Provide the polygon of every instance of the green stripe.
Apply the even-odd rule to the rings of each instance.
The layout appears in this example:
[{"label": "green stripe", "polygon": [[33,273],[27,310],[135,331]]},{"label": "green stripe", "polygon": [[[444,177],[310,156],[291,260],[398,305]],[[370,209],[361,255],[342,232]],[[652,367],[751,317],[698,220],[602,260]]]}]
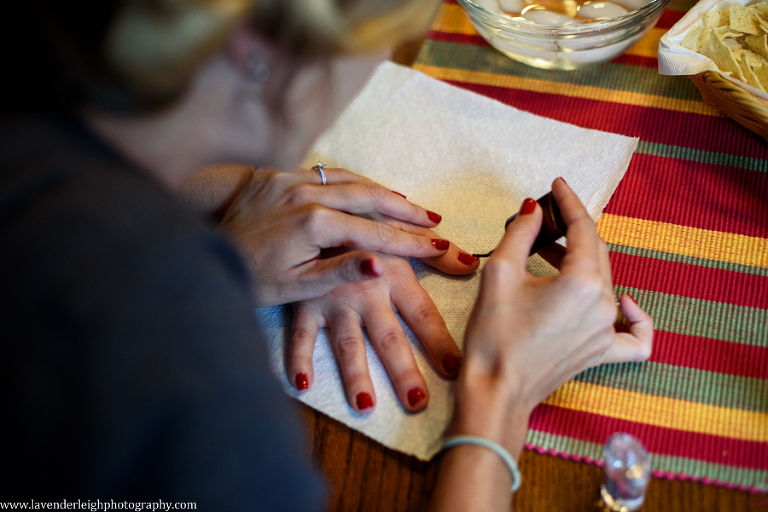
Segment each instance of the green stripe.
[{"label": "green stripe", "polygon": [[661,363],[647,362],[603,365],[588,370],[576,376],[574,380],[650,395],[689,401],[709,405],[759,412],[768,411],[768,380],[724,374],[692,368],[675,366]]},{"label": "green stripe", "polygon": [[628,293],[654,318],[654,328],[658,330],[744,344],[753,346],[768,347],[768,310],[673,295],[617,285],[614,290],[618,294]]},{"label": "green stripe", "polygon": [[760,267],[743,265],[719,260],[713,260],[691,256],[634,247],[616,244],[609,244],[610,251],[635,256],[651,258],[664,261],[680,263],[699,266],[716,269],[768,277],[768,267]]},{"label": "green stripe", "polygon": [[491,47],[483,45],[469,45],[444,41],[426,40],[422,48],[418,61],[427,65],[503,75],[511,75],[564,84],[591,87],[596,83],[602,84],[601,88],[664,97],[701,102],[700,93],[691,80],[682,80],[676,76],[661,76],[655,67],[638,66],[610,62],[571,71],[544,70],[525,65],[510,59]]},{"label": "green stripe", "polygon": [[738,155],[706,151],[683,147],[649,142],[640,140],[635,151],[638,153],[662,157],[680,159],[699,163],[717,165],[733,166],[749,170],[768,172],[768,161],[761,159]]},{"label": "green stripe", "polygon": [[[654,471],[668,472],[700,478],[705,478],[757,488],[763,491],[768,491],[768,471],[730,466],[680,457],[652,454],[652,464]],[[602,445],[568,437],[538,431],[530,429],[525,443],[568,454],[591,458],[595,460],[601,460],[603,449]]]}]

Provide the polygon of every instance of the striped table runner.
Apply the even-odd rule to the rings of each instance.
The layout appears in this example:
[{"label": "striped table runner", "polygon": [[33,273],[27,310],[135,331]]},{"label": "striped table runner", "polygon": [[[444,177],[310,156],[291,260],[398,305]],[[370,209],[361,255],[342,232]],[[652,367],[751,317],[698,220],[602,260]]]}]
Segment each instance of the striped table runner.
[{"label": "striped table runner", "polygon": [[490,97],[523,110],[576,125],[641,138],[626,175],[598,223],[600,235],[609,243],[616,292],[629,292],[656,320],[654,352],[647,363],[603,366],[581,374],[561,388],[533,413],[527,448],[599,464],[603,442],[617,430],[637,435],[653,455],[654,476],[694,480],[758,492],[768,492],[768,142],[703,104],[699,92],[688,78],[659,76],[656,57],[659,38],[695,3],[689,0],[672,0],[655,29],[625,54],[607,63],[581,70],[564,72],[535,69],[512,61],[489,46],[476,32],[455,0],[445,0],[413,67],[431,76]]}]

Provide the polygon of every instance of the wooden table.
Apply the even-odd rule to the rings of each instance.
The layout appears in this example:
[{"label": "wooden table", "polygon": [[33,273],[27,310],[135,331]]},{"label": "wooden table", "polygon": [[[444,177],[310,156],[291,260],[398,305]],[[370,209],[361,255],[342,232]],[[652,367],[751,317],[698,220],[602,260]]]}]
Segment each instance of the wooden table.
[{"label": "wooden table", "polygon": [[[320,465],[330,484],[329,511],[348,512],[418,512],[426,510],[429,498],[440,464],[439,457],[428,463],[389,449],[323,414],[301,404],[308,429],[312,448],[312,456]],[[569,511],[583,511],[598,510],[599,489],[602,478],[602,469],[596,466],[524,450],[520,462],[523,485],[516,494],[513,508],[516,512]],[[674,512],[680,511],[757,512],[768,512],[768,495],[752,494],[697,483],[652,479],[643,511]]]},{"label": "wooden table", "polygon": [[[429,464],[391,450],[319,412],[302,405],[312,447],[312,457],[319,463],[329,482],[331,490],[327,510],[338,511],[422,511],[426,509],[440,464],[439,456]],[[602,480],[602,469],[590,464],[572,461],[524,450],[520,463],[524,484],[515,496],[514,507],[515,511],[575,511],[596,510],[599,499],[599,487]],[[674,481],[653,478],[643,511],[733,511],[768,512],[768,495],[747,493],[715,486],[683,481]],[[422,41],[415,41],[398,48],[391,59],[406,66],[413,63]]]}]

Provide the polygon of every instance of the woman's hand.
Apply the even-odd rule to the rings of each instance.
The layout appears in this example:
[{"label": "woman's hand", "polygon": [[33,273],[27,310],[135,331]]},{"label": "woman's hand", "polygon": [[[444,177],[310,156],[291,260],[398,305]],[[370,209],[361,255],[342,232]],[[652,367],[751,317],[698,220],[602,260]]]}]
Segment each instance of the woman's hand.
[{"label": "woman's hand", "polygon": [[617,315],[607,245],[599,237],[594,223],[579,200],[561,178],[553,182],[553,193],[567,226],[567,248],[560,264],[560,274],[554,277],[536,278],[527,273],[525,267],[529,249],[538,233],[541,222],[541,208],[532,200],[526,200],[516,221],[510,225],[501,243],[484,268],[480,293],[466,331],[467,359],[472,361],[471,369],[500,378],[530,410],[545,399],[564,382],[583,370],[602,363],[646,360],[650,354],[653,329],[651,318],[626,294],[621,299],[621,308],[630,323],[629,332],[615,332],[614,325]]},{"label": "woman's hand", "polygon": [[[392,381],[398,397],[405,408],[413,412],[425,409],[429,399],[429,391],[416,363],[408,340],[395,313],[397,311],[423,344],[436,371],[444,377],[453,378],[458,372],[461,354],[435,305],[416,277],[407,258],[381,254],[382,268],[381,276],[372,280],[341,285],[322,297],[295,303],[292,338],[289,352],[288,377],[298,390],[308,389],[314,379],[312,357],[319,328],[329,327],[331,343],[340,367],[349,404],[358,412],[371,413],[376,403],[376,394],[370,377],[362,328],[366,326],[371,341]],[[428,263],[450,274],[466,274],[475,271],[479,261],[452,245],[446,254]]]},{"label": "woman's hand", "polygon": [[[567,245],[558,276],[542,278],[532,276],[525,271],[529,250],[540,228],[542,210],[533,200],[525,200],[517,219],[508,226],[505,236],[484,268],[479,295],[466,330],[463,363],[456,389],[456,407],[448,435],[468,434],[482,436],[502,444],[516,458],[522,450],[530,412],[566,381],[585,369],[603,363],[646,360],[650,355],[653,331],[652,319],[627,295],[621,296],[620,307],[629,322],[628,332],[616,332],[614,328],[617,312],[613,291],[607,245],[598,236],[595,225],[578,199],[561,178],[553,183],[552,190],[567,227]],[[496,454],[484,448],[465,445],[450,450],[445,456],[433,503],[433,510],[450,511],[472,508],[487,510],[509,510],[511,478]]]},{"label": "woman's hand", "polygon": [[[322,296],[341,284],[375,279],[384,272],[382,257],[368,251],[404,256],[432,258],[445,254],[449,245],[448,241],[424,235],[424,228],[435,227],[442,217],[407,201],[404,197],[368,179],[345,170],[326,168],[327,185],[322,185],[318,174],[312,170],[280,171],[257,170],[231,202],[220,225],[241,249],[250,265],[255,281],[257,306],[267,306]],[[342,246],[354,249],[329,258],[320,258],[321,250]]]}]

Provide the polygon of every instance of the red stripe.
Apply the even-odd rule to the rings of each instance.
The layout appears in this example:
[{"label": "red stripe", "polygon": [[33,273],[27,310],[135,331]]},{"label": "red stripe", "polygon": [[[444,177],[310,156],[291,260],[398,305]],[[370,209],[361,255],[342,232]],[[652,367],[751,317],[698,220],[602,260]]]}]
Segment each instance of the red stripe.
[{"label": "red stripe", "polygon": [[673,10],[665,9],[657,23],[656,28],[668,30],[684,16],[687,13],[683,11],[677,11]]},{"label": "red stripe", "polygon": [[[707,151],[741,155],[750,158],[766,158],[765,140],[726,117],[703,115],[561,95],[479,84],[451,81],[455,85],[479,93],[528,112],[589,128],[636,137],[646,141]],[[695,87],[687,78],[679,77],[658,77],[653,80],[683,81],[684,86]]]},{"label": "red stripe", "polygon": [[680,296],[710,301],[764,309],[768,309],[768,276],[749,274],[676,262],[612,252],[610,256],[615,284]]},{"label": "red stripe", "polygon": [[594,443],[602,444],[614,433],[620,431],[630,433],[639,439],[651,453],[697,460],[723,465],[762,470],[768,469],[768,443],[753,442],[660,427],[542,404],[534,410],[529,425],[532,429],[551,434],[570,437]]},{"label": "red stripe", "polygon": [[[768,173],[718,165],[697,163],[689,161],[635,153],[625,175],[605,210],[608,213],[722,232],[735,233],[758,238],[768,238]],[[764,281],[760,281],[760,288],[766,290]],[[730,296],[735,297],[737,292],[733,291]]]},{"label": "red stripe", "polygon": [[766,379],[766,368],[768,368],[768,348],[705,338],[656,330],[654,332],[653,349],[649,361],[675,366],[684,367],[753,379]]},{"label": "red stripe", "polygon": [[464,34],[445,32],[435,30],[429,31],[428,39],[441,42],[445,42],[469,45],[478,46],[490,46],[488,42],[481,36],[476,34]]},{"label": "red stripe", "polygon": [[648,57],[628,54],[624,53],[609,61],[615,64],[628,65],[651,68],[658,68],[658,59],[654,57]]}]

